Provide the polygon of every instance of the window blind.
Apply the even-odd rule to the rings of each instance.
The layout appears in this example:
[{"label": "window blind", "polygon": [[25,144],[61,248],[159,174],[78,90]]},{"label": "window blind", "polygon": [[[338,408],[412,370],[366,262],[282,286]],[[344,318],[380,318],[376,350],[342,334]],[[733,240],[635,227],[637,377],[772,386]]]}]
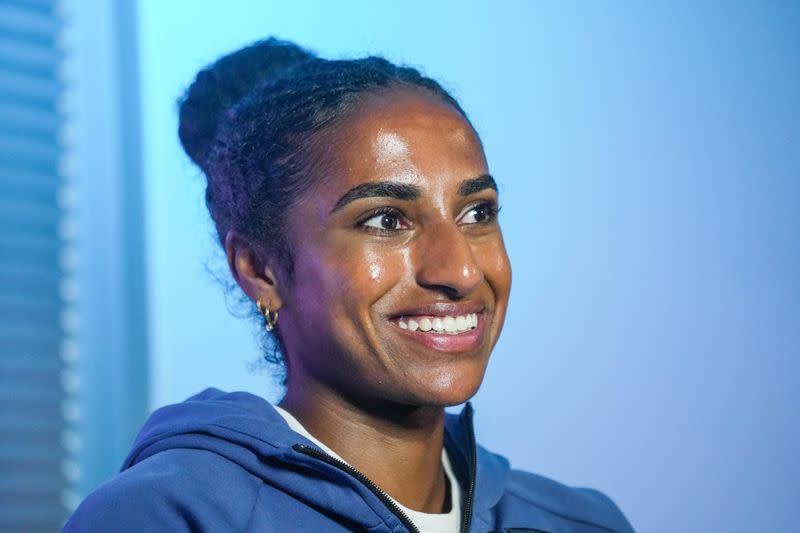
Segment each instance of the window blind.
[{"label": "window blind", "polygon": [[70,306],[76,287],[70,276],[70,219],[68,209],[69,185],[60,175],[62,117],[58,111],[62,88],[59,77],[63,57],[59,47],[60,18],[55,2],[41,0],[0,1],[0,406],[0,531],[56,531],[62,526],[71,506],[72,485],[80,473],[69,455],[80,443],[70,424],[75,415],[71,394],[76,382],[70,366],[74,354],[69,334],[74,325],[74,313]]}]

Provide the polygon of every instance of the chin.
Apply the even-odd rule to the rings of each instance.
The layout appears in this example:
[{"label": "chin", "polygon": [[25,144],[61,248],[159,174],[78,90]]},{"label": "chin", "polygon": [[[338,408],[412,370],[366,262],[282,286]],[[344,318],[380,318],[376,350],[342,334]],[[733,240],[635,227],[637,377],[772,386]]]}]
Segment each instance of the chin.
[{"label": "chin", "polygon": [[421,391],[421,399],[425,405],[446,407],[463,404],[476,394],[483,380],[483,367],[479,372],[462,372],[444,371],[436,372],[422,383],[425,392]]}]

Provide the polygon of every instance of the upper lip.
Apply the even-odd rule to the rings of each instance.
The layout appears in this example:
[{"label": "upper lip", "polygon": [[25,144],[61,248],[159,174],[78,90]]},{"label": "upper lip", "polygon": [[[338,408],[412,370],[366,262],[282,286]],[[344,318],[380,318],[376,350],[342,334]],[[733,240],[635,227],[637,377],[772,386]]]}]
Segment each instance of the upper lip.
[{"label": "upper lip", "polygon": [[476,301],[465,301],[461,302],[435,302],[423,304],[403,309],[403,310],[392,315],[393,318],[405,316],[421,315],[436,316],[454,316],[465,315],[471,313],[479,313],[484,311],[486,307],[484,303]]}]

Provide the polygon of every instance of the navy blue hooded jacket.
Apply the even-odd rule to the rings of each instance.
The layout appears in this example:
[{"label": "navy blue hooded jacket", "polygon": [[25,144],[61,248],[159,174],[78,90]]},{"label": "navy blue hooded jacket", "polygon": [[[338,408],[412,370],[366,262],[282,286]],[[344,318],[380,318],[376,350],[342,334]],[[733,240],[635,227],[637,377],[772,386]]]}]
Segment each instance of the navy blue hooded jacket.
[{"label": "navy blue hooded jacket", "polygon": [[[93,492],[79,507],[65,526],[64,532],[282,532],[318,532],[367,531],[373,533],[397,533],[417,530],[380,489],[357,471],[326,454],[292,429],[266,400],[244,392],[226,393],[210,388],[180,404],[167,406],[154,412],[138,436],[120,474]],[[507,460],[476,445],[472,427],[472,409],[468,404],[460,415],[447,415],[445,445],[462,488],[462,532],[631,532],[631,526],[611,500],[595,490],[571,488],[530,473],[511,470]]]}]

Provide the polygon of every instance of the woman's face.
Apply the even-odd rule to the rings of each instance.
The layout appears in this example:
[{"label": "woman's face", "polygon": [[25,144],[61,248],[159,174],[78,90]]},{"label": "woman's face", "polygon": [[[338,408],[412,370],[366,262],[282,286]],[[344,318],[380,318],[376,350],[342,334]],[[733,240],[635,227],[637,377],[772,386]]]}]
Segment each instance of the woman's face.
[{"label": "woman's face", "polygon": [[288,386],[312,395],[332,393],[355,402],[371,402],[418,406],[441,406],[462,403],[478,390],[492,349],[501,330],[509,296],[511,270],[496,216],[498,196],[479,141],[466,121],[455,110],[428,92],[400,90],[368,97],[358,111],[325,137],[330,161],[325,178],[299,200],[288,215],[288,231],[294,259],[294,283],[278,287],[283,302],[279,325],[289,361]]}]

